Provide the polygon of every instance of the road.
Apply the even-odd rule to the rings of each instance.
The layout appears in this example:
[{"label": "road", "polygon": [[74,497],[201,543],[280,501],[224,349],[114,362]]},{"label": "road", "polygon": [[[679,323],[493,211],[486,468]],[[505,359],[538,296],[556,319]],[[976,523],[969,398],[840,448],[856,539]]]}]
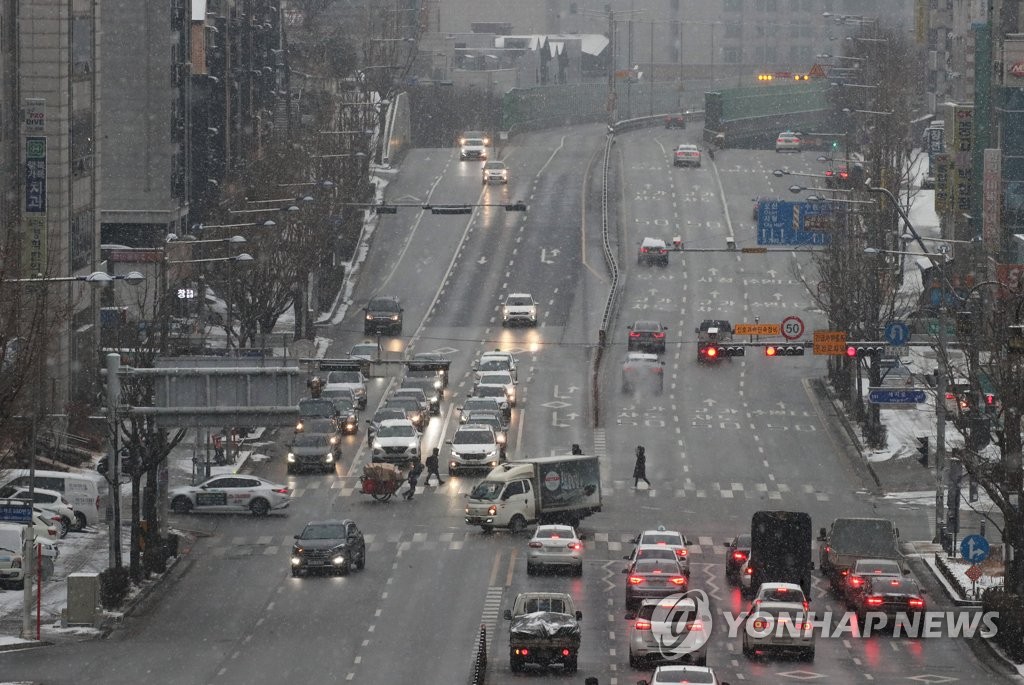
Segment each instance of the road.
[{"label": "road", "polygon": [[[463,497],[479,477],[459,477],[426,489],[412,501],[377,503],[356,491],[356,475],[367,458],[364,432],[346,440],[336,475],[286,476],[280,448],[256,473],[294,486],[295,502],[286,514],[267,518],[178,516],[173,523],[199,535],[175,579],[108,639],[0,655],[4,678],[56,683],[248,683],[287,679],[295,682],[464,683],[481,623],[491,637],[488,683],[524,682],[544,676],[510,674],[500,611],[525,589],[567,590],[585,613],[580,673],[565,683],[596,675],[602,684],[633,683],[644,674],[628,668],[628,622],[624,619],[622,560],[636,531],[661,524],[684,531],[692,540],[693,585],[710,593],[718,610],[740,610],[741,599],[722,577],[723,541],[742,531],[758,508],[806,510],[820,527],[839,514],[893,517],[907,540],[931,539],[928,515],[879,500],[839,445],[805,379],[822,373],[821,358],[749,356],[706,366],[696,364],[693,329],[703,317],[777,323],[784,315],[800,315],[809,330],[821,325],[799,276],[812,273],[809,254],[673,253],[668,268],[638,268],[634,255],[640,238],[680,236],[686,248],[724,248],[726,235],[752,246],[751,198],[771,188],[781,197],[787,184],[771,176],[773,167],[817,171],[813,153],[783,156],[770,152],[725,151],[699,169],[672,169],[668,151],[698,132],[643,131],[619,136],[615,169],[623,184],[612,227],[626,281],[599,388],[601,429],[591,429],[590,357],[608,285],[600,250],[595,162],[604,146],[603,127],[579,127],[526,135],[503,156],[511,168],[511,184],[481,188],[478,163],[459,163],[453,149],[412,150],[387,191],[389,202],[498,204],[523,199],[530,207],[525,215],[483,206],[470,216],[434,215],[409,209],[382,217],[345,321],[322,332],[335,341],[327,355],[339,356],[362,337],[360,305],[373,295],[398,295],[405,309],[404,337],[383,339],[389,351],[442,351],[452,356],[452,380],[441,415],[425,431],[424,447],[442,446],[458,422],[456,409],[471,387],[472,361],[482,351],[496,347],[519,355],[520,398],[511,429],[510,458],[564,451],[574,442],[602,457],[605,510],[582,523],[587,555],[583,578],[525,575],[525,538],[470,529],[461,520]],[[905,682],[1001,681],[962,641],[876,638],[820,640],[815,663],[744,659],[716,622],[708,659],[725,681],[763,683],[825,678],[830,682]],[[338,578],[291,578],[287,566],[291,538],[307,520],[347,516],[357,521],[369,541],[367,570]],[[621,395],[618,375],[627,325],[637,318],[657,318],[669,327],[665,394]],[[497,309],[502,293],[528,291],[541,303],[539,327],[503,330]],[[631,475],[634,447],[645,444],[652,488],[634,489]],[[382,400],[394,380],[390,375],[370,382],[370,411]],[[818,579],[813,600],[816,610],[841,612]]]}]

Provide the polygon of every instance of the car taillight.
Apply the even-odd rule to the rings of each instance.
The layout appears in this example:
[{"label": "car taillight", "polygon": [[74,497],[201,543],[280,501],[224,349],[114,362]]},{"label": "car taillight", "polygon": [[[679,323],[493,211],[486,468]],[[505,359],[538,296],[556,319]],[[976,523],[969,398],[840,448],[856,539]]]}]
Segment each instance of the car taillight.
[{"label": "car taillight", "polygon": [[644,579],[639,576],[632,576],[632,575],[627,578],[630,585],[638,585],[643,583]]},{"label": "car taillight", "polygon": [[826,553],[830,553],[831,551],[831,547],[829,546],[825,546],[825,548],[824,548]]},{"label": "car taillight", "polygon": [[758,618],[753,621],[753,628],[758,631],[764,631],[768,626],[768,622],[764,619]]},{"label": "car taillight", "polygon": [[844,171],[840,171],[839,175],[841,179],[845,179],[844,180],[848,178],[848,172]]},{"label": "car taillight", "polygon": [[665,337],[665,333],[661,332],[655,332],[654,334],[653,332],[653,337],[657,339],[663,338]]},{"label": "car taillight", "polygon": [[805,612],[809,610],[809,602],[805,599],[802,603]]},{"label": "car taillight", "polygon": [[866,600],[866,604],[870,606],[879,606],[883,604],[883,597],[868,597]]},{"label": "car taillight", "polygon": [[842,569],[840,573],[841,576],[848,576],[850,572],[849,569]]},{"label": "car taillight", "polygon": [[703,631],[703,625],[701,621],[697,620],[689,623],[687,627],[689,631]]},{"label": "car taillight", "polygon": [[651,622],[644,620],[637,620],[634,625],[635,630],[651,630],[652,626]]},{"label": "car taillight", "polygon": [[285,487],[286,488],[277,488],[273,489],[273,492],[277,494],[284,495],[288,495],[290,491],[289,490],[289,489]]},{"label": "car taillight", "polygon": [[741,551],[734,551],[732,555],[734,560],[741,561],[745,561],[747,558],[747,554]]},{"label": "car taillight", "polygon": [[924,600],[920,598],[911,598],[908,602],[910,608],[920,609],[924,607]]},{"label": "car taillight", "polygon": [[678,586],[687,585],[687,580],[685,576],[675,576],[670,579],[671,583]]},{"label": "car taillight", "polygon": [[562,656],[566,657],[570,656],[571,652],[568,648],[563,648],[562,653],[561,651]]},{"label": "car taillight", "polygon": [[857,576],[851,575],[848,578],[848,583],[851,587],[855,588],[859,587],[864,583],[863,579]]},{"label": "car taillight", "polygon": [[582,545],[580,543],[576,542],[572,542],[567,545],[567,548],[571,550],[578,550],[582,549]]},{"label": "car taillight", "polygon": [[526,648],[516,648],[514,651],[516,655],[523,656],[525,656],[529,654],[529,650]]},{"label": "car taillight", "polygon": [[530,541],[528,546],[531,548],[542,548],[543,544],[539,542],[534,541]]},{"label": "car taillight", "polygon": [[648,252],[648,248],[644,247],[641,248],[641,253],[646,253]]},{"label": "car taillight", "polygon": [[745,573],[747,575],[752,575],[753,573],[753,567],[751,566],[747,566]]},{"label": "car taillight", "polygon": [[717,348],[711,347],[705,349],[705,355],[709,357],[713,357],[717,356]]},{"label": "car taillight", "polygon": [[799,629],[802,631],[810,631],[812,628],[812,624],[809,622],[806,622],[799,624]]},{"label": "car taillight", "polygon": [[831,170],[826,170],[825,172],[825,176],[828,177],[829,177],[833,176],[834,172]]},{"label": "car taillight", "polygon": [[633,331],[635,332],[630,332],[629,337],[632,338],[639,338],[641,333]]},{"label": "car taillight", "polygon": [[954,398],[954,394],[950,392],[947,392],[945,395],[945,399],[948,400],[953,400]]}]

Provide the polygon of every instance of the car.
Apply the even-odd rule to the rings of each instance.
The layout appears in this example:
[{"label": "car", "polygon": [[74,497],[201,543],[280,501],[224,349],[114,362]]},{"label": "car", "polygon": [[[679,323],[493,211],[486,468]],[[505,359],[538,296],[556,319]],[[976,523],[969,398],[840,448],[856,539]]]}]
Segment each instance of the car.
[{"label": "car", "polygon": [[622,571],[627,577],[625,589],[625,603],[627,610],[638,607],[643,599],[660,599],[670,595],[687,591],[689,581],[685,569],[677,560],[656,559],[648,558],[638,559]]},{"label": "car", "polygon": [[488,385],[499,385],[504,387],[506,398],[512,407],[516,406],[517,398],[516,382],[508,371],[484,372],[477,377],[476,387]]},{"label": "car", "polygon": [[774,582],[767,582],[760,585],[752,603],[752,609],[765,602],[777,602],[800,603],[805,611],[809,610],[809,602],[800,585],[792,583]]},{"label": "car", "polygon": [[294,435],[299,436],[304,434],[325,436],[334,449],[336,458],[340,457],[341,449],[341,439],[343,432],[338,421],[334,419],[308,419],[295,427]]},{"label": "car", "polygon": [[381,345],[376,342],[363,342],[353,345],[349,352],[349,357],[363,361],[373,362],[380,361],[384,355],[384,351]]},{"label": "car", "polygon": [[324,572],[346,574],[354,569],[363,570],[366,564],[366,546],[364,536],[354,521],[348,519],[336,520],[310,521],[306,524],[301,533],[295,535],[290,559],[292,576],[296,577],[303,573]]},{"label": "car", "polygon": [[725,574],[727,582],[734,584],[738,584],[742,567],[749,558],[751,547],[751,534],[744,533],[737,536],[731,540],[725,543]]},{"label": "car", "polygon": [[653,265],[668,266],[669,262],[668,248],[664,240],[650,237],[644,237],[638,249],[637,263],[641,266],[648,266]]},{"label": "car", "polygon": [[327,376],[326,383],[323,387],[323,391],[344,390],[349,390],[353,393],[358,409],[366,409],[367,397],[366,377],[357,369],[352,370],[340,370],[330,371]]},{"label": "car", "polygon": [[675,149],[673,155],[673,166],[677,167],[688,166],[701,167],[702,155],[700,150],[696,145],[690,144],[680,144]]},{"label": "car", "polygon": [[435,416],[440,415],[440,402],[442,398],[442,390],[437,387],[441,384],[436,378],[428,377],[422,377],[406,375],[402,380],[400,389],[412,389],[421,391],[427,399],[429,414]]},{"label": "car", "polygon": [[407,375],[415,375],[421,377],[434,377],[439,382],[438,389],[442,391],[448,387],[448,379],[451,362],[449,358],[439,353],[431,352],[415,353],[412,359],[406,362],[407,370]]},{"label": "car", "polygon": [[467,417],[466,424],[480,424],[487,425],[494,431],[497,443],[500,449],[500,455],[503,459],[506,454],[508,438],[507,431],[507,427],[499,411],[471,411]]},{"label": "car", "polygon": [[572,526],[562,525],[539,525],[527,545],[526,566],[528,576],[552,567],[567,568],[573,575],[581,576],[583,571],[583,547],[582,540]]},{"label": "car", "polygon": [[77,520],[76,513],[68,500],[60,492],[43,488],[33,488],[31,499],[29,496],[30,488],[19,485],[6,485],[0,489],[0,499],[19,499],[33,501],[36,508],[56,514],[60,517],[60,526],[59,537],[64,538],[69,530],[73,529]]},{"label": "car", "polygon": [[826,188],[832,189],[845,187],[849,178],[849,173],[846,165],[841,165],[837,167],[826,169],[824,173],[825,179],[825,184]]},{"label": "car", "polygon": [[500,409],[503,413],[506,423],[510,422],[511,418],[511,403],[508,396],[508,392],[505,385],[493,385],[479,384],[473,389],[472,396],[480,398],[492,398],[498,401]]},{"label": "car", "polygon": [[627,351],[639,351],[660,354],[664,353],[666,348],[665,337],[667,328],[657,321],[645,320],[639,320],[628,327],[629,331],[627,347]]},{"label": "car", "polygon": [[265,516],[271,512],[286,509],[291,503],[291,491],[286,485],[274,483],[259,477],[237,473],[213,476],[196,485],[172,488],[169,493],[171,510],[178,514],[201,513],[209,512],[214,513],[249,512],[256,516]]},{"label": "car", "polygon": [[682,114],[674,114],[666,116],[664,120],[666,130],[667,129],[686,129],[686,115],[681,113]]},{"label": "car", "polygon": [[460,161],[473,160],[487,160],[488,157],[487,148],[488,143],[486,138],[482,137],[464,137],[460,139],[459,152],[459,157]]},{"label": "car", "polygon": [[482,172],[482,184],[487,185],[493,182],[504,184],[508,184],[508,169],[503,161],[488,161],[483,165]]},{"label": "car", "polygon": [[494,351],[482,354],[473,368],[476,373],[476,377],[483,373],[490,371],[508,371],[516,381],[518,381],[517,368],[517,362],[515,356],[508,352]]},{"label": "car", "polygon": [[406,411],[402,408],[394,407],[381,407],[374,413],[373,417],[367,420],[368,429],[367,430],[367,442],[368,446],[372,446],[373,440],[380,425],[383,421],[391,419],[407,419]]},{"label": "car", "polygon": [[60,517],[55,514],[33,507],[33,513],[32,515],[35,539],[46,541],[56,544],[60,538]]},{"label": "car", "polygon": [[429,422],[429,418],[433,413],[431,403],[423,389],[418,387],[410,387],[404,386],[396,389],[392,392],[390,399],[394,399],[411,398],[415,400],[420,410],[424,425]]},{"label": "car", "polygon": [[363,327],[364,335],[378,334],[391,335],[402,335],[403,309],[398,298],[389,296],[379,296],[371,299],[364,308],[364,322]]},{"label": "car", "polygon": [[459,143],[460,145],[468,139],[481,139],[485,145],[490,143],[489,135],[485,132],[480,130],[468,130],[462,132],[459,136]]},{"label": "car", "polygon": [[655,394],[662,394],[664,387],[664,362],[659,359],[658,355],[645,352],[628,352],[622,367],[621,388],[624,393],[632,393],[638,388],[648,388],[653,390]]},{"label": "car", "polygon": [[798,133],[790,131],[785,131],[778,134],[775,144],[775,148],[776,152],[791,151],[796,152],[800,152],[801,148],[801,139]]},{"label": "car", "polygon": [[852,607],[857,603],[859,596],[863,591],[866,580],[870,577],[879,577],[900,578],[906,573],[901,565],[897,561],[886,559],[857,559],[845,577],[845,581],[843,589],[843,599],[848,607]]},{"label": "car", "polygon": [[419,461],[421,454],[421,434],[413,422],[407,419],[389,419],[381,422],[375,434],[371,448],[371,462],[376,463],[382,462],[402,465],[412,462]]},{"label": "car", "polygon": [[489,471],[500,463],[500,450],[495,433],[488,425],[466,423],[458,427],[453,435],[452,439],[446,442],[451,446],[448,464],[448,473],[453,476],[466,469],[485,469]]},{"label": "car", "polygon": [[338,414],[335,421],[341,434],[346,435],[353,435],[358,432],[359,413],[356,402],[351,390],[343,389],[322,391],[322,396],[332,400]]},{"label": "car", "polygon": [[[651,663],[666,662],[678,663],[687,662],[701,666],[706,665],[709,636],[692,635],[711,629],[701,618],[694,600],[689,597],[678,599],[670,598],[642,600],[636,611],[627,613],[626,619],[632,621],[629,633],[629,665],[634,668],[647,668]],[[678,655],[672,653],[664,637],[672,634],[672,644],[688,639],[694,647]]]},{"label": "car", "polygon": [[738,583],[740,590],[741,597],[749,597],[753,591],[752,583],[753,577],[753,567],[750,566],[750,560],[748,556],[748,559],[744,561],[739,570]]},{"label": "car", "polygon": [[[0,588],[22,589],[24,585],[26,564],[24,557],[24,525],[12,523],[0,523]],[[42,560],[42,578],[47,581],[53,575],[55,563],[59,555],[59,551],[57,545],[49,540],[37,536],[35,542],[39,545],[39,549]]]},{"label": "car", "polygon": [[473,412],[480,411],[488,411],[497,412],[507,428],[509,422],[508,411],[508,402],[502,398],[498,397],[467,397],[463,403],[458,409],[460,416],[460,423],[464,424],[468,422],[468,418]]},{"label": "car", "polygon": [[330,473],[334,471],[335,464],[340,455],[340,447],[333,442],[331,436],[313,433],[296,433],[293,437],[286,456],[287,472],[291,474],[309,469],[315,469],[325,473]]},{"label": "car", "polygon": [[385,407],[390,408],[402,409],[406,414],[405,419],[410,420],[417,430],[422,430],[424,426],[428,423],[428,419],[424,414],[421,403],[417,398],[406,395],[407,396],[392,396],[385,401]]},{"label": "car", "polygon": [[685,665],[663,665],[657,667],[653,673],[650,681],[644,680],[638,681],[638,685],[655,685],[685,683],[708,685],[729,685],[728,683],[720,680],[711,668],[705,667]]},{"label": "car", "polygon": [[502,326],[508,326],[520,323],[530,326],[536,326],[538,321],[537,303],[530,293],[509,293],[502,303]]},{"label": "car", "polygon": [[857,615],[859,625],[863,631],[867,614],[872,612],[884,614],[890,618],[894,618],[902,612],[911,622],[913,614],[922,613],[927,609],[923,591],[914,579],[902,577],[886,577],[880,576],[866,578],[863,588],[851,608]]},{"label": "car", "polygon": [[688,546],[690,542],[680,531],[667,530],[664,526],[660,526],[656,529],[643,531],[633,538],[632,543],[638,548],[646,546],[657,546],[669,549],[674,553],[676,560],[682,564],[686,575],[690,575]]},{"label": "car", "polygon": [[804,605],[798,602],[762,602],[750,611],[745,618],[742,630],[742,654],[749,658],[755,656],[757,652],[795,652],[808,661],[813,661],[815,653],[814,629]]},{"label": "car", "polygon": [[644,558],[663,559],[675,560],[678,559],[675,550],[666,546],[652,544],[636,545],[631,553],[622,557],[632,563],[632,562],[638,559]]},{"label": "car", "polygon": [[337,419],[338,415],[338,411],[332,400],[327,398],[304,398],[298,402],[298,413],[299,417],[296,426],[296,431],[301,431],[304,424],[305,420],[319,418]]}]

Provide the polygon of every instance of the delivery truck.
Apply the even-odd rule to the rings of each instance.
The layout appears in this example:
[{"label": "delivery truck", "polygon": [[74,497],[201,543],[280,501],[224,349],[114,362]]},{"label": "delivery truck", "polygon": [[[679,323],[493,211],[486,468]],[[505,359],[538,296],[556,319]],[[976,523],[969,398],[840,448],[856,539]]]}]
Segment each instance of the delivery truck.
[{"label": "delivery truck", "polygon": [[786,582],[800,585],[807,597],[811,594],[811,573],[814,567],[812,559],[813,533],[811,517],[807,513],[787,511],[758,511],[753,514],[751,526],[751,548],[748,564],[751,580],[749,595],[755,595],[762,584],[768,582]]},{"label": "delivery truck", "polygon": [[465,522],[489,532],[495,528],[507,528],[513,532],[521,531],[530,524],[562,523],[576,527],[582,519],[601,510],[601,491],[599,462],[595,455],[565,455],[529,458],[498,465],[470,492],[465,510]]}]

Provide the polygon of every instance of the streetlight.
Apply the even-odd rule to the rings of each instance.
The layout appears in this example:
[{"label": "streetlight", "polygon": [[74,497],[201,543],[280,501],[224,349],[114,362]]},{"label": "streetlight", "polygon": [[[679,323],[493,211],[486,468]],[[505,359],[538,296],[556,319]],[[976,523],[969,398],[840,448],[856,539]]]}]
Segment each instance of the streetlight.
[{"label": "streetlight", "polygon": [[58,277],[45,277],[41,275],[23,278],[0,279],[1,283],[24,283],[33,284],[68,282],[85,282],[97,287],[103,286],[117,280],[122,280],[134,286],[140,284],[145,280],[145,276],[139,271],[132,271],[123,275],[111,275],[105,272],[98,271],[85,275]]},{"label": "streetlight", "polygon": [[214,258],[207,258],[180,260],[168,260],[166,264],[196,264],[220,262],[228,262],[228,275],[225,330],[227,335],[227,346],[230,350],[232,346],[232,339],[233,325],[232,320],[233,298],[233,280],[234,262],[246,264],[251,262],[255,259],[248,253],[239,253],[241,254],[226,257]]},{"label": "streetlight", "polygon": [[775,169],[772,173],[775,177],[780,178],[784,176],[798,176],[814,178],[826,178],[826,176],[822,174],[815,174],[798,172],[782,169]]},{"label": "streetlight", "polygon": [[789,187],[790,193],[797,194],[804,191],[813,191],[830,192],[849,193],[854,192],[850,189],[809,187],[797,185],[793,185]]},{"label": "streetlight", "polygon": [[843,112],[846,114],[857,113],[863,114],[878,115],[882,115],[886,116],[895,114],[893,112],[868,110],[857,109],[843,108]]}]

